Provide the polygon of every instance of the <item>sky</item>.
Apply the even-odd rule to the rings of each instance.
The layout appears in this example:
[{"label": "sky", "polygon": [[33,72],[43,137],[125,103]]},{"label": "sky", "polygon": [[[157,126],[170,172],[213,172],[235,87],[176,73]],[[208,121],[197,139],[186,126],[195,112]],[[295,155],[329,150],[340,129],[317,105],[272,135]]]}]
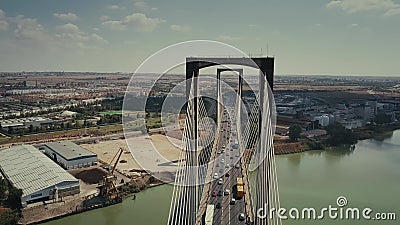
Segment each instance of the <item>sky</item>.
[{"label": "sky", "polygon": [[134,0],[57,0],[14,0],[10,1],[0,0],[0,71],[85,71],[108,72],[133,72],[148,57],[160,49],[179,42],[191,40],[216,40],[232,45],[249,54],[256,55],[262,54],[276,57],[276,74],[291,74],[400,76],[400,0],[305,0],[301,1],[285,0],[199,0],[195,1],[181,0],[154,0],[150,1]]}]

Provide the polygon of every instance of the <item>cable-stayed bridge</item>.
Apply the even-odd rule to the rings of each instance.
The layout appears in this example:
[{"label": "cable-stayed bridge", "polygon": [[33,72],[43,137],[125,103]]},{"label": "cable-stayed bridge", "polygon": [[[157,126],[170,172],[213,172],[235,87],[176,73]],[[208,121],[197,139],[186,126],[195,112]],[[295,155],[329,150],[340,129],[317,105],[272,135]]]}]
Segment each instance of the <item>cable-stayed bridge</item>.
[{"label": "cable-stayed bridge", "polygon": [[[274,124],[274,108],[272,95],[274,63],[274,58],[186,58],[186,95],[187,99],[186,116],[182,142],[182,147],[171,204],[168,225],[250,224],[263,225],[269,225],[282,224],[277,216],[271,216],[269,212],[279,208],[279,199],[273,146]],[[199,70],[203,68],[221,65],[225,66],[217,69],[217,92],[214,107],[206,107],[205,99],[199,89]],[[254,98],[251,104],[246,104],[243,100],[243,86],[247,86],[242,69],[226,67],[225,65],[236,65],[255,68],[259,70],[258,91],[251,88]],[[228,103],[221,88],[221,73],[232,72],[238,75],[238,86],[235,91],[234,100]],[[216,118],[210,119],[215,112]]]}]

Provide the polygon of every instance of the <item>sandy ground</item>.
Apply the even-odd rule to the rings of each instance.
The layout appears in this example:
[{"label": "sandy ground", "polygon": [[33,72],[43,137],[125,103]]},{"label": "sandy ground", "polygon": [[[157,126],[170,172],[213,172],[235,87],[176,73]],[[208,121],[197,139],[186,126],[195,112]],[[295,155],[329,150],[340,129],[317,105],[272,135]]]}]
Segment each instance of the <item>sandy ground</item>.
[{"label": "sandy ground", "polygon": [[[97,154],[100,160],[109,163],[120,148],[124,149],[124,152],[121,157],[120,162],[124,160],[127,162],[117,164],[117,170],[130,175],[130,170],[134,169],[137,170],[141,170],[145,169],[153,172],[162,171],[172,171],[171,161],[177,160],[179,157],[180,151],[178,147],[181,141],[177,139],[158,134],[148,136],[142,136],[129,138],[125,140],[121,139],[115,140],[103,141],[93,144],[83,144],[80,146]],[[129,142],[131,148],[128,148],[126,142]],[[132,156],[133,153],[134,159]]]}]

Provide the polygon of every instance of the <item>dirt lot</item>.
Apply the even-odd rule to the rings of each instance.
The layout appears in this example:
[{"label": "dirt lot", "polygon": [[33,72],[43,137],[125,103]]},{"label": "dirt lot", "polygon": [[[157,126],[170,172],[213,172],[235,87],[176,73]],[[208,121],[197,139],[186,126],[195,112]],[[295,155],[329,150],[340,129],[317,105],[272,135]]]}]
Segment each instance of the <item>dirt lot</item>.
[{"label": "dirt lot", "polygon": [[78,179],[80,179],[86,183],[91,184],[95,184],[99,183],[102,179],[107,173],[104,171],[98,168],[92,168],[94,169],[90,169],[81,171],[76,171],[69,172]]},{"label": "dirt lot", "polygon": [[[179,158],[180,151],[178,147],[180,144],[180,140],[164,136],[165,135],[156,134],[149,137],[143,136],[129,138],[125,140],[121,139],[115,140],[103,141],[93,144],[81,144],[82,147],[96,153],[101,161],[109,163],[121,147],[124,151],[117,166],[117,170],[127,174],[131,175],[131,170],[143,170],[143,167],[134,159],[130,153],[132,152],[136,159],[140,161],[146,169],[156,172],[157,171],[170,171],[171,166],[162,166],[161,164],[176,160]],[[128,148],[126,141],[130,142],[131,149]]]}]

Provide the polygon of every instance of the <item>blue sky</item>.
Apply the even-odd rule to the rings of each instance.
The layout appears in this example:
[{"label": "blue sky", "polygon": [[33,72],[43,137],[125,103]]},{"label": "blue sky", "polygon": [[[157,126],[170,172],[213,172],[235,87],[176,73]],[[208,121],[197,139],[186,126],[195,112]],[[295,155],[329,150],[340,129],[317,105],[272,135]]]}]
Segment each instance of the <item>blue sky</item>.
[{"label": "blue sky", "polygon": [[178,42],[199,39],[218,40],[232,45],[247,53],[259,54],[262,48],[265,54],[268,42],[269,55],[276,56],[276,74],[316,74],[400,76],[400,0],[306,0],[300,1],[278,0],[250,0],[246,1],[218,0],[189,1],[185,0],[155,0],[151,1],[131,0],[87,0],[83,1],[51,0],[16,0],[8,1],[2,0],[0,4],[0,71],[67,71],[132,72],[144,60],[159,49]]}]

